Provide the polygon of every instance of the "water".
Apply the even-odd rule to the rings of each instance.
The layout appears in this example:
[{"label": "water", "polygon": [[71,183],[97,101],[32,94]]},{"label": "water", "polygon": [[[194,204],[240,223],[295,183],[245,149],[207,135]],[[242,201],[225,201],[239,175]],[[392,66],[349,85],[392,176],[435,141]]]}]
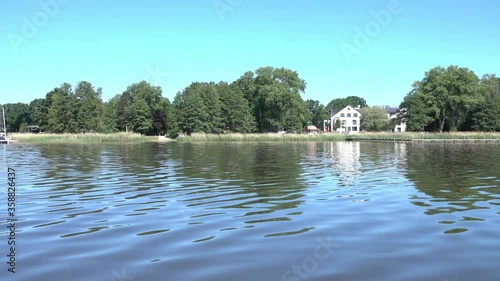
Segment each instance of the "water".
[{"label": "water", "polygon": [[0,149],[1,182],[7,182],[6,165],[16,170],[17,196],[16,274],[7,271],[6,187],[1,190],[0,232],[1,280],[101,280],[105,281],[158,280],[366,280],[500,280],[500,145],[474,145],[326,142],[322,143],[259,143],[193,144],[161,143],[117,145],[29,145],[19,144],[4,146]]}]

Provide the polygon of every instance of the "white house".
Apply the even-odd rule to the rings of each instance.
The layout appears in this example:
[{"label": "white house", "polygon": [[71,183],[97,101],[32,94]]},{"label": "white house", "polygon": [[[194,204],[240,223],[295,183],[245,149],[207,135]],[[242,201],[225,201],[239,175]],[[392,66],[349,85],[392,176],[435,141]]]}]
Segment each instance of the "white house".
[{"label": "white house", "polygon": [[399,108],[385,106],[384,108],[387,113],[388,118],[395,121],[395,126],[393,130],[395,132],[405,132],[406,130],[407,125],[405,121],[401,118],[400,119],[401,111]]},{"label": "white house", "polygon": [[328,120],[330,131],[339,123],[341,125],[335,130],[340,133],[354,134],[360,132],[360,125],[361,115],[360,110],[359,112],[360,107],[347,106],[342,109],[332,109],[330,120]]}]

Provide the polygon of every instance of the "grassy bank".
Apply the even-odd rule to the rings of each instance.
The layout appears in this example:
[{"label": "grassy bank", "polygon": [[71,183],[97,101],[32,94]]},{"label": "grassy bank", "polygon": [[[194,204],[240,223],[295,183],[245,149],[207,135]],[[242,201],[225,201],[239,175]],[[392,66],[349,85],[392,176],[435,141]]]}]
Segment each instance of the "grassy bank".
[{"label": "grassy bank", "polygon": [[349,136],[353,139],[360,138],[387,139],[427,139],[440,140],[459,139],[463,140],[472,139],[500,139],[500,133],[480,132],[456,132],[434,133],[407,132],[406,132],[401,133],[362,133]]},{"label": "grassy bank", "polygon": [[27,143],[121,143],[140,142],[155,141],[159,138],[156,136],[150,137],[135,133],[130,133],[120,132],[122,133],[104,134],[97,133],[67,134],[51,134],[47,133],[37,134],[24,134],[14,133],[9,136],[18,142]]},{"label": "grassy bank", "polygon": [[340,134],[322,134],[318,135],[300,134],[280,134],[276,133],[254,134],[242,134],[238,133],[220,134],[221,135],[214,134],[194,133],[190,135],[192,136],[181,135],[176,138],[177,142],[226,142],[230,141],[243,142],[255,142],[278,141],[341,141],[346,140],[344,136]]},{"label": "grassy bank", "polygon": [[11,138],[21,143],[122,143],[141,142],[158,141],[163,142],[167,141],[188,142],[261,142],[284,141],[345,141],[347,137],[353,140],[358,138],[369,139],[393,139],[397,140],[420,139],[443,140],[457,139],[464,140],[487,139],[500,139],[500,133],[474,132],[432,133],[416,133],[412,132],[396,133],[363,133],[346,136],[338,133],[329,133],[316,135],[302,134],[282,134],[274,133],[258,134],[260,133],[250,134],[231,133],[225,134],[216,134],[194,133],[190,136],[184,135],[180,135],[174,140],[168,138],[155,136],[145,136],[135,133],[122,133],[106,134],[93,133],[83,134],[50,134],[46,133],[40,134],[10,134]]},{"label": "grassy bank", "polygon": [[393,133],[368,133],[363,133],[346,136],[341,134],[333,133],[315,135],[303,134],[279,134],[275,133],[259,134],[241,134],[237,133],[221,134],[220,135],[214,134],[194,133],[190,136],[184,135],[180,135],[175,139],[179,142],[227,142],[234,141],[239,142],[252,141],[256,142],[275,141],[345,141],[347,136],[354,141],[356,138],[371,139],[393,139],[397,140],[420,139],[446,140],[453,139],[500,139],[500,133],[472,132],[437,133],[418,133],[413,132]]}]

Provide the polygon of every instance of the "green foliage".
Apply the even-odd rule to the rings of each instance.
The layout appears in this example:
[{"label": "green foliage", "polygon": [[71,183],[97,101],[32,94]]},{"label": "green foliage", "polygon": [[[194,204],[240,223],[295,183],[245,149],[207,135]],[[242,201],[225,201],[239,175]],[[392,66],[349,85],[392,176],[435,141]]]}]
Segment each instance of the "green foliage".
[{"label": "green foliage", "polygon": [[205,132],[208,128],[206,121],[209,117],[205,104],[200,92],[200,87],[199,83],[193,83],[181,93],[179,92],[175,97],[173,102],[176,114],[176,123],[180,131],[189,135],[194,132]]},{"label": "green foliage", "polygon": [[48,130],[55,133],[73,133],[78,131],[77,125],[78,125],[77,120],[78,112],[77,101],[76,97],[72,91],[71,85],[65,83],[60,87],[55,89],[50,93],[52,102],[50,107],[48,111]]},{"label": "green foliage", "polygon": [[[162,131],[166,130],[166,122],[165,120],[166,112],[161,88],[157,86],[153,86],[145,81],[141,81],[141,82],[133,84],[127,87],[127,90],[120,96],[116,98],[120,100],[117,103],[118,126],[122,129],[131,129],[146,134],[158,134]],[[135,111],[139,109],[139,113]]]},{"label": "green foliage", "polygon": [[137,98],[133,100],[133,101],[130,107],[130,118],[131,128],[133,132],[138,132],[142,134],[146,134],[147,132],[151,130],[151,112],[149,107],[146,101],[142,99]]},{"label": "green foliage", "polygon": [[[478,77],[469,69],[456,66],[449,66],[448,68],[436,67],[425,73],[425,77],[421,80],[414,83],[413,88],[403,104],[410,114],[408,116],[409,123],[413,122],[419,126],[423,124],[427,130],[435,130],[442,132],[445,128],[451,131],[456,131],[465,123],[470,111],[474,109],[480,101],[480,96],[477,95],[478,81]],[[430,123],[423,115],[433,118]],[[416,121],[411,119],[417,117]],[[416,129],[413,125],[411,129]],[[426,124],[422,123],[429,122]]]},{"label": "green foliage", "polygon": [[330,116],[329,112],[327,112],[325,106],[320,103],[320,102],[316,100],[309,99],[305,101],[306,105],[307,108],[310,115],[311,124],[317,127],[318,128],[322,128],[324,120],[328,119]]},{"label": "green foliage", "polygon": [[48,110],[50,106],[47,99],[45,98],[41,98],[43,99],[36,99],[31,102],[30,102],[29,106],[30,116],[32,122],[33,123],[29,125],[35,125],[39,126],[42,130],[43,131],[47,128],[48,122]]},{"label": "green foliage", "polygon": [[224,124],[224,129],[234,132],[245,133],[249,133],[256,130],[256,123],[254,117],[251,112],[248,101],[244,97],[242,91],[235,84],[231,85],[225,82],[219,82],[216,86],[220,98],[221,104],[222,121]]},{"label": "green foliage", "polygon": [[[45,98],[36,99],[29,103],[5,104],[8,131],[25,131],[28,125],[39,125],[44,132],[65,133],[96,132],[112,133],[127,130],[149,135],[167,134],[174,137],[181,133],[190,135],[194,133],[216,134],[229,133],[275,132],[280,130],[299,131],[309,124],[322,128],[324,120],[329,118],[331,109],[360,105],[363,110],[361,125],[363,130],[374,131],[389,130],[392,126],[383,109],[369,108],[363,98],[355,96],[334,99],[325,106],[316,100],[303,100],[301,94],[305,92],[306,82],[294,71],[286,68],[262,67],[254,71],[248,71],[232,83],[223,82],[193,83],[177,94],[172,103],[162,96],[162,89],[143,81],[128,86],[126,90],[105,103],[102,100],[102,90],[85,81],[79,82],[74,89],[70,84],[65,83],[46,94]],[[481,80],[469,69],[450,65],[448,68],[436,67],[426,72],[423,79],[414,83],[412,89],[405,97],[401,104],[402,112],[401,118],[407,122],[407,129],[411,131],[500,131],[500,79],[494,75],[484,75]],[[334,129],[340,127],[340,119],[333,124]]]},{"label": "green foliage", "polygon": [[403,118],[407,123],[407,131],[424,131],[427,126],[434,120],[432,116],[433,114],[432,108],[427,107],[423,95],[417,92],[413,91],[404,98],[404,100],[399,107],[403,109]]},{"label": "green foliage", "polygon": [[330,112],[333,109],[342,109],[346,107],[347,106],[351,106],[355,107],[359,106],[363,108],[368,106],[365,99],[357,96],[349,96],[345,98],[337,98],[332,100],[328,103],[326,107],[326,111]]},{"label": "green foliage", "polygon": [[75,95],[76,99],[75,103],[78,109],[77,118],[77,130],[81,132],[98,132],[102,131],[103,125],[102,118],[104,107],[101,98],[102,93],[102,89],[95,90],[92,84],[86,81],[82,81],[77,84],[74,95]]},{"label": "green foliage", "polygon": [[500,131],[500,79],[492,75],[484,75],[478,86],[478,101],[474,109],[471,111],[468,122],[464,127],[463,130],[486,131]]},{"label": "green foliage", "polygon": [[242,91],[245,98],[249,101],[250,107],[257,122],[258,131],[263,132],[268,132],[277,131],[282,129],[289,130],[299,130],[307,123],[308,115],[308,111],[300,95],[305,91],[306,86],[306,82],[300,78],[297,72],[284,68],[262,67],[253,72],[247,72],[234,83]]},{"label": "green foliage", "polygon": [[374,132],[391,130],[392,124],[391,120],[389,120],[386,112],[383,108],[377,107],[366,107],[361,109],[361,130],[366,131]]},{"label": "green foliage", "polygon": [[116,99],[113,99],[103,105],[103,126],[102,131],[105,133],[115,133],[119,131],[118,126],[118,117],[116,107]]},{"label": "green foliage", "polygon": [[[31,123],[30,105],[23,103],[11,103],[3,105],[5,112],[5,120],[8,133],[9,132],[16,132],[21,131],[20,128],[23,123]],[[0,115],[2,113],[0,107]]]},{"label": "green foliage", "polygon": [[335,123],[334,124],[333,130],[336,130],[340,128],[341,127],[341,123],[340,119],[336,119]]}]

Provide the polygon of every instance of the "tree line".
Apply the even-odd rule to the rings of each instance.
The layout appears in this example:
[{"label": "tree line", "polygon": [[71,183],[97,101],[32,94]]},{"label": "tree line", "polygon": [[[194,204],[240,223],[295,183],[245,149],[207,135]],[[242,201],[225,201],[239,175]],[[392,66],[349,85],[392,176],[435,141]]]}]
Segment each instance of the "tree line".
[{"label": "tree line", "polygon": [[[145,81],[132,84],[123,92],[104,102],[101,89],[84,80],[74,86],[65,83],[46,94],[44,98],[35,99],[29,103],[16,103],[4,104],[8,132],[26,132],[29,125],[38,125],[43,132],[64,133],[95,132],[110,133],[124,131],[131,131],[149,135],[167,134],[174,137],[180,133],[190,134],[196,132],[214,133],[231,132],[249,133],[253,132],[300,131],[309,124],[322,129],[324,120],[329,118],[331,110],[349,105],[362,107],[362,129],[370,131],[387,130],[391,125],[381,107],[369,107],[363,98],[355,96],[333,99],[326,106],[315,100],[302,98],[307,82],[300,78],[297,72],[286,68],[262,67],[254,71],[248,71],[234,82],[195,82],[176,94],[172,101],[162,96],[162,89]],[[500,131],[500,79],[492,75],[486,75],[479,79],[470,69],[451,66],[447,68],[437,67],[427,72],[422,80],[415,82],[412,89],[406,96],[400,106],[402,110],[400,117],[408,123],[408,129],[414,131],[454,131],[459,130]]]},{"label": "tree line", "polygon": [[[81,81],[74,87],[66,82],[46,94],[44,98],[35,99],[28,104],[24,103],[4,104],[8,131],[13,132],[26,132],[29,125],[38,125],[43,132],[64,133],[96,132],[109,133],[124,131],[131,131],[149,135],[167,134],[173,136],[181,133],[190,134],[195,132],[220,133],[229,131],[245,133],[256,132],[275,132],[279,130],[300,131],[307,125],[315,125],[321,129],[324,120],[329,117],[329,108],[341,106],[348,102],[337,98],[326,107],[316,100],[305,100],[301,97],[306,88],[306,82],[300,78],[297,72],[286,68],[261,67],[254,72],[248,71],[234,82],[195,82],[176,94],[172,101],[162,96],[162,88],[143,81],[130,85],[124,92],[115,96],[105,103],[102,99],[102,88],[97,88],[88,81]],[[357,98],[360,102],[367,104],[363,99]]]},{"label": "tree line", "polygon": [[436,67],[426,72],[424,78],[413,83],[412,89],[405,97],[400,107],[404,109],[402,116],[407,122],[409,131],[428,131],[432,132],[455,131],[500,131],[500,79],[493,74],[487,74],[480,78],[471,70],[465,67],[449,66],[448,68]]}]

